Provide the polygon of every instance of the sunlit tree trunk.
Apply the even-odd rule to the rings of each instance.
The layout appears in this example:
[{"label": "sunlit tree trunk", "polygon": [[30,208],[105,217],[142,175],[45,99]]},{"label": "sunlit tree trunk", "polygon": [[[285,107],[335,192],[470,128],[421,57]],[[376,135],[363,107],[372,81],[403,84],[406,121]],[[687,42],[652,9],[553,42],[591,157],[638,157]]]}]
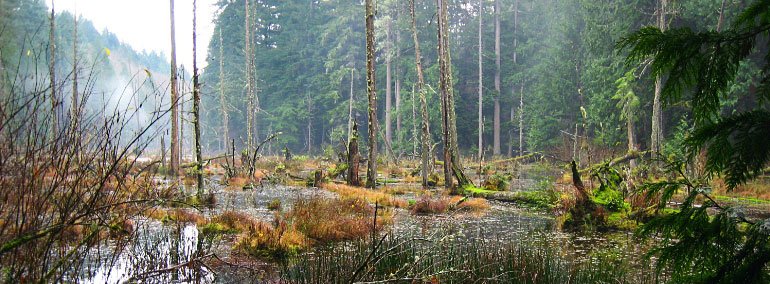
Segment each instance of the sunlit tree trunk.
[{"label": "sunlit tree trunk", "polygon": [[445,188],[454,188],[453,183],[452,174],[458,181],[458,186],[461,187],[470,184],[470,180],[463,173],[458,151],[457,142],[456,120],[453,90],[451,59],[449,48],[449,38],[447,5],[446,0],[438,0],[438,22],[437,20],[439,54],[438,59],[439,63],[440,81],[439,86],[442,99],[443,121],[444,145],[444,150]]},{"label": "sunlit tree trunk", "polygon": [[178,86],[177,77],[176,56],[175,30],[174,19],[174,0],[170,0],[171,39],[171,101],[172,113],[171,146],[171,163],[170,161],[172,175],[176,176],[179,171],[180,162],[179,129],[178,96]]},{"label": "sunlit tree trunk", "polygon": [[483,60],[482,53],[483,49],[482,34],[483,4],[483,0],[478,1],[479,6],[478,19],[478,157],[480,161],[483,157]]},{"label": "sunlit tree trunk", "polygon": [[375,53],[374,30],[374,21],[375,11],[373,5],[373,0],[365,0],[366,26],[366,45],[367,51],[366,55],[367,63],[367,84],[368,106],[368,133],[369,151],[366,187],[371,188],[376,188],[377,166],[377,134],[378,130],[377,115],[377,107],[375,81],[375,66],[374,57]]},{"label": "sunlit tree trunk", "polygon": [[193,47],[193,119],[195,146],[196,163],[195,167],[197,186],[197,196],[200,201],[203,195],[203,181],[202,174],[203,176],[201,145],[200,141],[201,137],[200,128],[200,100],[199,87],[196,51],[196,0],[193,0],[193,33],[192,31]]},{"label": "sunlit tree trunk", "polygon": [[422,68],[421,52],[418,37],[418,32],[416,27],[415,12],[415,7],[414,0],[409,0],[412,32],[414,44],[416,68],[417,78],[416,91],[419,95],[422,120],[421,129],[421,158],[422,186],[428,186],[428,178],[431,173],[432,164],[429,160],[431,143],[426,97],[424,85],[424,76]]}]

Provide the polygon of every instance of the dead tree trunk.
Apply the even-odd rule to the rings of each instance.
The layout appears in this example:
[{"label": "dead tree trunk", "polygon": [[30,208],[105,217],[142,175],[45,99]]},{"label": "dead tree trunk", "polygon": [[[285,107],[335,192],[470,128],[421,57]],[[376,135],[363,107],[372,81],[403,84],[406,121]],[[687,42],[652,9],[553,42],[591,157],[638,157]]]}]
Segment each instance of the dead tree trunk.
[{"label": "dead tree trunk", "polygon": [[451,58],[449,48],[449,43],[448,16],[446,0],[438,0],[438,19],[437,23],[438,31],[439,57],[440,87],[440,91],[442,99],[444,143],[445,188],[454,188],[453,184],[452,175],[458,180],[458,186],[462,187],[471,183],[462,171],[462,166],[458,156],[456,122],[452,77]]},{"label": "dead tree trunk", "polygon": [[411,95],[412,117],[412,138],[413,150],[412,154],[413,156],[417,156],[417,148],[418,150],[417,143],[418,140],[417,127],[416,121],[417,117],[416,113],[415,94],[415,87],[413,83],[412,88]]},{"label": "dead tree trunk", "polygon": [[421,129],[421,154],[422,186],[428,186],[428,180],[433,164],[429,159],[431,149],[428,114],[426,97],[424,85],[424,77],[422,67],[421,53],[416,25],[415,14],[415,7],[414,0],[409,0],[412,31],[415,53],[417,80],[417,84],[416,85],[419,96],[422,120]]},{"label": "dead tree trunk", "polygon": [[[660,153],[662,144],[662,108],[661,104],[662,82],[662,75],[657,75],[655,79],[655,84],[653,104],[653,110],[651,126],[651,146],[650,150],[654,153]],[[659,0],[657,10],[657,26],[663,31],[665,31],[667,26],[666,21],[666,16],[667,0]]]},{"label": "dead tree trunk", "polygon": [[200,201],[203,195],[203,177],[201,145],[200,140],[201,140],[200,125],[200,109],[199,111],[200,100],[198,75],[196,51],[196,1],[193,0],[193,31],[192,35],[193,41],[193,117],[195,144],[196,166],[195,166],[197,186],[197,196]]},{"label": "dead tree trunk", "polygon": [[374,32],[374,21],[375,11],[373,5],[373,0],[365,0],[366,23],[367,73],[368,114],[368,129],[369,151],[366,188],[376,188],[377,164],[377,135],[378,129],[377,116],[376,86],[375,88],[375,68],[374,55],[375,51]]},{"label": "dead tree trunk", "polygon": [[174,0],[170,0],[171,39],[171,101],[172,113],[171,146],[171,161],[170,161],[172,176],[177,176],[179,171],[180,161],[179,129],[178,94],[177,69],[176,64],[176,49],[175,36],[174,13]]},{"label": "dead tree trunk", "polygon": [[354,97],[353,93],[354,79],[354,70],[355,69],[351,68],[350,87],[349,107],[348,124],[348,130],[347,134],[348,138],[348,142],[350,142],[352,138],[353,132],[353,105]]},{"label": "dead tree trunk", "polygon": [[358,149],[358,134],[357,125],[358,124],[354,123],[352,129],[352,136],[349,141],[348,150],[348,166],[347,181],[348,185],[355,186],[360,186],[359,175],[358,177],[360,157]]},{"label": "dead tree trunk", "polygon": [[391,143],[392,139],[392,125],[391,121],[392,113],[391,114],[392,106],[392,92],[391,88],[392,82],[392,76],[391,72],[392,66],[391,49],[391,26],[390,21],[387,26],[386,35],[386,76],[385,117],[385,144]]},{"label": "dead tree trunk", "polygon": [[483,4],[483,0],[479,0],[478,27],[478,159],[481,160],[483,156],[483,60],[482,53],[483,49],[482,34]]},{"label": "dead tree trunk", "polygon": [[500,18],[500,5],[499,0],[495,0],[494,6],[495,20],[495,62],[496,68],[494,80],[495,88],[494,113],[494,138],[493,155],[500,155],[501,151],[501,112],[500,108],[501,86],[501,60],[500,37],[501,33]]},{"label": "dead tree trunk", "polygon": [[73,55],[72,84],[71,119],[71,126],[74,130],[77,126],[77,122],[79,118],[78,97],[78,72],[77,68],[78,64],[77,51],[77,32],[78,28],[77,13],[74,16],[74,25],[73,32],[74,36],[73,43]]},{"label": "dead tree trunk", "polygon": [[308,90],[306,93],[306,101],[308,114],[307,131],[307,138],[306,140],[307,144],[307,148],[308,154],[312,152],[312,123],[313,119],[312,112],[312,105],[311,100],[310,93]]},{"label": "dead tree trunk", "polygon": [[[402,93],[401,92],[401,73],[400,64],[397,62],[395,65],[395,101],[396,123],[396,139],[398,143],[402,142],[402,117],[400,112],[401,108]],[[394,46],[395,52],[395,57],[397,60],[401,57],[400,48],[401,37],[400,30],[397,25],[395,32],[395,38],[396,38]],[[395,21],[397,22],[399,13],[396,11]]]},{"label": "dead tree trunk", "polygon": [[219,33],[219,40],[220,44],[219,53],[219,59],[220,63],[219,70],[219,82],[220,102],[220,106],[222,114],[222,120],[223,136],[222,140],[223,150],[226,153],[227,149],[229,138],[229,120],[227,108],[226,99],[224,91],[224,64],[223,41],[221,28],[220,26]]},{"label": "dead tree trunk", "polygon": [[523,127],[524,119],[523,98],[523,82],[522,80],[520,87],[520,96],[519,117],[519,156],[523,156],[524,155],[523,146]]},{"label": "dead tree trunk", "polygon": [[50,86],[51,112],[52,124],[54,133],[58,132],[58,116],[56,111],[58,102],[56,91],[55,66],[56,61],[55,58],[55,19],[54,0],[51,4],[50,27],[49,38],[50,60],[49,66]]}]

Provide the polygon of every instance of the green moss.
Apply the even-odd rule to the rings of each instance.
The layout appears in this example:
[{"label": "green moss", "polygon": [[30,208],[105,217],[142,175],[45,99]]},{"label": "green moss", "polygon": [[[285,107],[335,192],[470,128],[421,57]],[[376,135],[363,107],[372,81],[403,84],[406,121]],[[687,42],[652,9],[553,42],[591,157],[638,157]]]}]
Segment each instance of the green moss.
[{"label": "green moss", "polygon": [[510,177],[506,175],[502,175],[497,173],[491,177],[483,182],[482,187],[487,190],[496,191],[505,191],[507,188],[509,184],[508,179],[509,181]]},{"label": "green moss", "polygon": [[472,185],[469,185],[463,188],[463,195],[470,196],[483,197],[489,199],[504,201],[509,202],[514,202],[518,204],[529,206],[541,209],[553,209],[558,202],[559,198],[558,194],[554,191],[550,190],[520,191],[504,192],[484,189],[476,187]]},{"label": "green moss", "polygon": [[739,201],[750,202],[766,204],[770,204],[770,201],[766,200],[748,197],[733,197],[717,195],[713,195],[716,199],[729,200],[734,200]]},{"label": "green moss", "polygon": [[331,179],[337,178],[338,177],[346,172],[348,168],[348,164],[337,164],[336,166],[329,169],[328,173],[328,177]]}]

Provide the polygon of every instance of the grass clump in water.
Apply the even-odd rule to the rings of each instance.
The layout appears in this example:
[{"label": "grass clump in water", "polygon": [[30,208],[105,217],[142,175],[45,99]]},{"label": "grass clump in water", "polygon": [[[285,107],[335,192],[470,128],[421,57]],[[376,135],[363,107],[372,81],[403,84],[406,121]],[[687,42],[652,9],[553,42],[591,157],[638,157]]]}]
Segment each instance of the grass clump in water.
[{"label": "grass clump in water", "polygon": [[327,190],[340,194],[344,198],[359,198],[364,200],[371,204],[376,203],[380,205],[399,208],[405,208],[409,205],[405,200],[395,197],[394,195],[379,191],[366,189],[365,188],[336,184],[324,184],[322,187]]}]

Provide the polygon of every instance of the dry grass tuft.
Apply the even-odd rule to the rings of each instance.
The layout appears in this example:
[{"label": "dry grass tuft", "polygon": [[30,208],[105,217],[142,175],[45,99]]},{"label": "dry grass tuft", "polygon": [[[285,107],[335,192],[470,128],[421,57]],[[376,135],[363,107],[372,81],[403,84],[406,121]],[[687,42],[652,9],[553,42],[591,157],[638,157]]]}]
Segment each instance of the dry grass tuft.
[{"label": "dry grass tuft", "polygon": [[198,225],[203,225],[207,223],[206,218],[196,213],[183,209],[172,209],[168,210],[164,209],[156,208],[144,212],[144,215],[152,219],[158,220],[164,222],[177,222],[185,224],[188,223],[194,223]]},{"label": "dry grass tuft", "polygon": [[[467,199],[458,205],[458,209],[462,209],[472,211],[482,211],[490,208],[489,204],[487,200],[483,198],[467,198]],[[453,203],[456,204],[460,200],[454,201],[453,199]]]},{"label": "dry grass tuft", "polygon": [[[361,198],[329,199],[314,198],[306,200],[300,199],[296,201],[291,210],[286,216],[297,230],[303,233],[310,238],[323,243],[328,242],[359,239],[365,238],[371,234],[372,230],[374,208]],[[389,211],[384,210],[377,212],[383,216],[378,216],[376,227],[379,231],[385,225],[393,221]]]},{"label": "dry grass tuft", "polygon": [[371,204],[376,203],[380,205],[400,208],[404,208],[408,207],[408,203],[404,200],[387,193],[363,188],[337,184],[324,184],[322,188],[339,194],[344,198],[360,198]]},{"label": "dry grass tuft", "polygon": [[248,254],[253,256],[270,257],[281,257],[294,254],[310,246],[312,242],[305,237],[302,233],[297,231],[293,226],[289,226],[286,222],[277,216],[273,225],[263,222],[255,222],[248,228],[248,232],[240,237],[236,244],[235,248]]},{"label": "dry grass tuft", "polygon": [[415,202],[411,207],[410,210],[413,214],[438,214],[447,212],[450,208],[451,200],[447,198],[443,198],[433,199],[423,197]]},{"label": "dry grass tuft", "polygon": [[233,231],[242,232],[246,231],[257,222],[247,215],[243,213],[232,211],[225,211],[219,215],[211,218],[210,223],[216,223],[221,225],[225,231]]}]

